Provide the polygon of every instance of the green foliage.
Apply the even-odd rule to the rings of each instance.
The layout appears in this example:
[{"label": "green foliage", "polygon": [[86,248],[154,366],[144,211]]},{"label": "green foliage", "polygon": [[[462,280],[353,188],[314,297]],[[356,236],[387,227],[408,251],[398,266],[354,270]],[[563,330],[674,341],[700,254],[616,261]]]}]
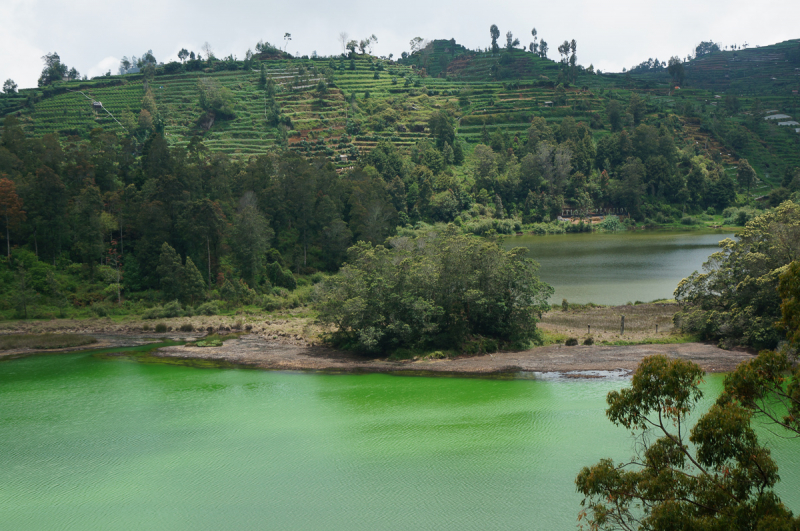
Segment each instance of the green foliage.
[{"label": "green foliage", "polygon": [[610,215],[604,218],[603,221],[596,225],[597,229],[604,232],[618,232],[624,230],[626,230],[625,227],[620,220],[618,216]]},{"label": "green foliage", "polygon": [[440,233],[433,232],[393,239],[389,248],[360,243],[348,250],[348,261],[338,274],[319,285],[318,304],[321,320],[336,326],[336,341],[372,353],[427,346],[460,347],[472,336],[483,336],[513,343],[522,344],[535,338],[537,316],[548,307],[546,300],[553,290],[536,277],[536,264],[524,258],[524,250],[517,248],[506,252],[494,241],[460,235],[453,226]]},{"label": "green foliage", "polygon": [[659,355],[645,358],[636,370],[629,388],[609,393],[607,415],[612,422],[638,434],[637,453],[630,462],[616,465],[608,458],[593,466],[583,468],[576,478],[577,489],[584,497],[580,519],[586,518],[592,529],[650,529],[655,531],[678,529],[793,529],[800,524],[784,506],[772,489],[778,480],[777,467],[768,450],[762,446],[750,424],[752,412],[729,400],[721,399],[689,429],[690,414],[703,394],[699,387],[704,372],[694,363]]},{"label": "green foliage", "polygon": [[703,266],[704,273],[696,272],[680,282],[675,292],[675,298],[681,307],[675,318],[676,325],[685,332],[700,335],[703,339],[720,341],[726,345],[744,344],[758,348],[775,348],[782,335],[772,324],[780,317],[780,302],[777,289],[779,276],[791,262],[800,256],[800,205],[786,201],[774,210],[755,218],[739,233],[736,241],[729,239],[720,242],[722,250],[712,255]]},{"label": "green foliage", "polygon": [[167,331],[167,325],[163,323],[159,323],[155,325],[154,330],[157,333],[166,333]]},{"label": "green foliage", "polygon": [[235,117],[235,107],[233,94],[229,88],[223,86],[214,78],[205,77],[198,80],[197,85],[200,106],[205,110],[209,112],[213,112],[215,116],[222,119]]},{"label": "green foliage", "polygon": [[202,304],[197,307],[196,312],[199,315],[211,316],[219,314],[220,310],[218,301],[209,301]]}]

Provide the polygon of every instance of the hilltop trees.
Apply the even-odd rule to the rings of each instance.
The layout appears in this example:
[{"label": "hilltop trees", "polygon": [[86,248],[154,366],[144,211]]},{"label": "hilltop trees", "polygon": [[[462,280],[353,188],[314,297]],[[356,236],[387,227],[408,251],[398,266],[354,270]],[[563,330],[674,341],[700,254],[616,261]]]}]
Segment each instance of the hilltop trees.
[{"label": "hilltop trees", "polygon": [[17,84],[11,79],[7,79],[3,84],[3,92],[6,94],[13,94],[17,92],[17,88],[18,88]]},{"label": "hilltop trees", "polygon": [[[62,63],[59,55],[55,52],[49,53],[42,57],[45,64],[38,82],[38,86],[41,87],[52,84],[53,82],[62,80],[66,78],[69,79],[70,70],[66,65]],[[77,78],[77,71],[75,71],[75,78]]]}]

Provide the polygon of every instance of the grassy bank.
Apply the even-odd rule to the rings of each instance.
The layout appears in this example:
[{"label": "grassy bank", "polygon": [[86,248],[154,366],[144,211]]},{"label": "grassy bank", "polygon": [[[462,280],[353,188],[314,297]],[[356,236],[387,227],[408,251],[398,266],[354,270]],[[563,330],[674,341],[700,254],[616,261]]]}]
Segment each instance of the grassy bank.
[{"label": "grassy bank", "polygon": [[22,334],[0,335],[0,350],[23,349],[48,349],[69,348],[92,344],[98,342],[95,338],[85,335],[65,333],[44,333],[40,334]]}]

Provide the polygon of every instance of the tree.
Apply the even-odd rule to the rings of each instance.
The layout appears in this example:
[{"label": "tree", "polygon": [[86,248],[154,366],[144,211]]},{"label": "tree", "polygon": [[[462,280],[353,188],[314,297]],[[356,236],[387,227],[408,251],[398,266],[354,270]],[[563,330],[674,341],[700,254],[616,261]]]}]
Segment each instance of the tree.
[{"label": "tree", "polygon": [[494,23],[490,27],[490,34],[492,43],[491,48],[493,54],[499,53],[499,47],[497,43],[497,39],[499,38],[500,34],[499,28]]},{"label": "tree", "polygon": [[546,59],[547,57],[548,47],[548,43],[544,40],[542,39],[539,44],[539,54],[541,58]]},{"label": "tree", "polygon": [[284,51],[285,52],[288,46],[288,42],[292,40],[291,34],[287,32],[288,33],[285,33],[283,38],[285,42],[285,46]]},{"label": "tree", "polygon": [[232,91],[226,87],[222,86],[216,79],[205,77],[199,79],[197,85],[201,107],[215,116],[219,118],[228,118],[235,117],[234,102],[234,97]]},{"label": "tree", "polygon": [[432,137],[435,138],[437,147],[441,150],[444,149],[445,144],[453,145],[455,138],[455,133],[451,118],[445,111],[440,111],[431,115],[428,122],[428,126]]},{"label": "tree", "polygon": [[189,56],[189,51],[184,48],[182,48],[177,54],[179,59],[184,63]]},{"label": "tree", "polygon": [[637,93],[633,93],[631,96],[628,107],[628,111],[633,117],[634,125],[638,126],[641,122],[646,112],[646,103]]},{"label": "tree", "polygon": [[741,187],[746,188],[749,195],[751,186],[757,181],[757,176],[755,171],[746,159],[740,159],[737,171],[737,179]]},{"label": "tree", "polygon": [[338,38],[339,41],[342,47],[342,54],[344,55],[346,51],[347,44],[349,36],[347,32],[340,32]]},{"label": "tree", "polygon": [[721,251],[711,255],[703,267],[703,273],[696,272],[680,282],[674,294],[680,308],[675,317],[676,325],[685,332],[696,334],[706,340],[715,340],[727,346],[742,344],[760,349],[775,348],[783,335],[773,325],[780,315],[780,301],[777,290],[779,276],[789,264],[800,258],[800,205],[787,201],[774,209],[749,221],[738,235],[736,240],[727,239],[720,242]]},{"label": "tree", "polygon": [[161,247],[157,271],[164,300],[169,301],[176,300],[180,298],[183,292],[184,269],[180,257],[172,246],[165,241]]},{"label": "tree", "polygon": [[426,40],[419,36],[411,39],[409,43],[411,52],[412,54],[416,52],[421,50],[424,46],[425,41]]},{"label": "tree", "polygon": [[535,27],[531,30],[531,34],[534,40],[530,45],[530,51],[535,54],[539,53],[538,52],[538,33]]},{"label": "tree", "polygon": [[202,300],[205,294],[205,290],[206,286],[202,275],[197,268],[191,258],[187,256],[185,265],[183,269],[183,275],[181,284],[182,298],[189,301],[193,306],[196,301]]},{"label": "tree", "polygon": [[67,74],[69,68],[60,61],[60,56],[55,52],[44,55],[42,58],[45,64],[38,82],[38,86],[41,87],[51,84],[56,81],[61,81]]},{"label": "tree", "polygon": [[682,60],[678,56],[674,56],[669,59],[667,70],[672,77],[673,82],[679,85],[683,84],[685,72]]},{"label": "tree", "polygon": [[510,51],[520,44],[520,43],[519,39],[515,39],[511,31],[508,31],[506,35],[506,41],[507,39],[506,48],[509,52]]},{"label": "tree", "polygon": [[267,221],[257,208],[255,196],[251,191],[243,196],[239,204],[239,209],[235,218],[236,223],[234,228],[232,241],[233,249],[243,276],[252,289],[257,285],[257,277],[261,272],[269,245],[274,235],[274,231],[270,227]]},{"label": "tree", "polygon": [[659,355],[645,358],[636,370],[629,388],[609,393],[607,415],[612,422],[638,434],[637,453],[630,462],[616,465],[608,458],[593,466],[583,468],[576,478],[577,489],[584,497],[580,519],[586,518],[593,529],[648,529],[653,531],[680,529],[795,529],[800,523],[785,507],[772,489],[778,480],[777,467],[768,449],[762,446],[750,424],[752,412],[731,400],[722,397],[688,430],[690,415],[703,394],[700,386],[704,371],[694,363]]},{"label": "tree", "polygon": [[537,264],[524,258],[525,250],[518,247],[506,252],[496,241],[461,235],[455,227],[451,226],[440,233],[419,233],[412,237],[394,238],[387,247],[360,242],[348,251],[348,260],[337,275],[325,282],[320,291],[320,319],[337,327],[336,340],[367,352],[383,352],[402,347],[462,347],[470,336],[482,336],[523,346],[536,337],[536,323],[541,312],[550,306],[545,302],[553,290],[536,277]]},{"label": "tree", "polygon": [[8,79],[4,82],[3,87],[3,92],[6,94],[13,94],[17,92],[18,85],[11,79]]},{"label": "tree", "polygon": [[10,232],[11,228],[16,228],[20,222],[25,220],[25,212],[22,208],[22,202],[16,192],[15,186],[13,182],[4,176],[0,180],[0,215],[5,226],[5,233],[7,245],[7,257],[10,257]]}]

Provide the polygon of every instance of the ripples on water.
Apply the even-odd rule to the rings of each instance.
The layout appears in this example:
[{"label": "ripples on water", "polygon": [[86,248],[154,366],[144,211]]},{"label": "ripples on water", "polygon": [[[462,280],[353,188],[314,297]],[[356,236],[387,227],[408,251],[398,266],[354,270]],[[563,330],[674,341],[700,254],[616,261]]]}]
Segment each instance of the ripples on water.
[{"label": "ripples on water", "polygon": [[[24,359],[0,364],[0,528],[9,529],[295,529],[299,530],[418,529],[574,529],[580,500],[572,484],[579,469],[604,457],[624,459],[631,455],[628,433],[611,425],[603,415],[606,394],[625,385],[624,374],[613,373],[607,378],[573,378],[547,373],[512,381],[447,378],[416,378],[381,375],[341,376],[167,367],[115,361],[99,361],[87,355],[63,355]],[[786,482],[780,493],[794,492],[793,509],[800,509],[795,486],[800,486],[798,452],[779,440],[774,452]],[[720,376],[709,376],[710,395],[720,388]]]}]

